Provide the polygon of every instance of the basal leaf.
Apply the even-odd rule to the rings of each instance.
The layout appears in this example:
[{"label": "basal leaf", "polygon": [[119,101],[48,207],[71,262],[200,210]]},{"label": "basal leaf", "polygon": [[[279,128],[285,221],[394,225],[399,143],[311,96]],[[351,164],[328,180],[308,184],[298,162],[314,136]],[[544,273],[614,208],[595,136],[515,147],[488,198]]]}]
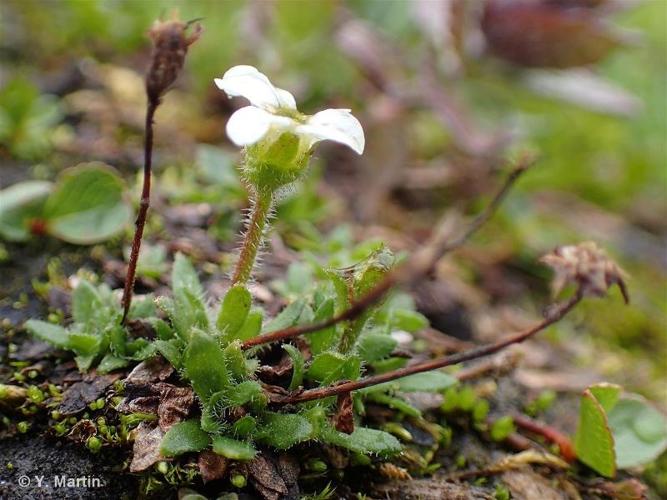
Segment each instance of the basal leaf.
[{"label": "basal leaf", "polygon": [[586,389],[582,395],[579,418],[579,422],[575,438],[575,448],[578,459],[602,475],[611,478],[616,474],[616,458],[614,448],[614,440],[603,408],[590,390]]},{"label": "basal leaf", "polygon": [[256,436],[257,440],[265,444],[278,449],[287,449],[295,445],[312,437],[313,428],[309,421],[301,415],[266,412],[261,425],[258,430]]},{"label": "basal leaf", "polygon": [[263,320],[263,311],[260,309],[252,309],[248,314],[242,327],[237,331],[236,338],[242,342],[255,337],[260,334]]},{"label": "basal leaf", "polygon": [[667,418],[644,399],[636,395],[621,398],[608,415],[609,424],[614,438],[617,466],[623,468],[633,467],[648,463],[662,454],[667,448]]},{"label": "basal leaf", "polygon": [[208,434],[201,429],[198,420],[193,419],[178,423],[169,429],[163,438],[160,447],[160,453],[166,457],[174,457],[186,453],[200,451],[208,446],[210,442],[210,438]]},{"label": "basal leaf", "polygon": [[403,392],[440,392],[458,383],[457,378],[440,371],[431,371],[407,376],[397,380],[399,386],[399,390]]},{"label": "basal leaf", "polygon": [[48,232],[68,242],[78,244],[90,244],[107,239],[121,231],[130,222],[132,209],[124,198],[125,184],[112,167],[98,162],[93,162],[80,165],[63,171],[59,177],[53,191],[47,200],[44,209]]},{"label": "basal leaf", "polygon": [[242,285],[235,285],[229,289],[223,300],[217,320],[217,326],[223,337],[227,342],[236,339],[236,334],[242,327],[246,320],[252,304],[252,296],[246,287]]},{"label": "basal leaf", "polygon": [[115,356],[115,355],[108,353],[102,359],[97,367],[97,372],[102,373],[107,373],[120,368],[126,367],[130,363],[127,359]]},{"label": "basal leaf", "polygon": [[390,408],[394,409],[403,414],[414,417],[421,417],[421,411],[402,399],[378,392],[372,392],[367,395],[367,399],[370,401],[388,406]]},{"label": "basal leaf", "polygon": [[171,277],[172,286],[174,293],[184,290],[187,290],[196,296],[203,296],[204,291],[199,280],[197,273],[189,259],[179,252],[175,256]]},{"label": "basal leaf", "polygon": [[234,341],[226,346],[223,351],[225,358],[225,362],[228,371],[235,381],[240,381],[247,377],[249,374],[247,370],[246,359],[241,348],[241,343],[238,341]]},{"label": "basal leaf", "polygon": [[283,309],[264,329],[263,333],[268,333],[295,325],[301,315],[306,303],[304,300],[299,299],[293,302]]},{"label": "basal leaf", "polygon": [[225,356],[219,345],[212,337],[201,331],[194,330],[184,355],[183,366],[186,377],[190,380],[197,395],[205,402],[214,393],[222,391],[231,385],[225,362]]},{"label": "basal leaf", "polygon": [[365,334],[358,340],[358,352],[360,357],[366,362],[376,362],[389,356],[397,346],[397,341],[388,335],[378,334]]},{"label": "basal leaf", "polygon": [[324,384],[330,383],[334,381],[347,379],[351,380],[355,380],[359,375],[361,363],[359,357],[352,355],[345,355],[335,352],[328,351],[316,356],[308,369],[306,373],[306,377]]},{"label": "basal leaf", "polygon": [[241,461],[251,460],[255,457],[257,452],[255,448],[247,441],[243,442],[223,436],[217,436],[213,438],[213,451],[217,454],[233,460],[243,460]]},{"label": "basal leaf", "polygon": [[322,441],[326,443],[341,447],[362,454],[370,454],[384,456],[389,456],[402,452],[402,447],[399,441],[392,435],[386,432],[374,429],[360,427],[356,428],[352,434],[344,434],[328,426],[323,429],[321,436]]},{"label": "basal leaf", "polygon": [[44,181],[28,181],[18,183],[0,191],[0,238],[12,241],[24,241],[30,238],[30,221],[35,218],[41,218],[44,203],[52,188],[52,183]]},{"label": "basal leaf", "polygon": [[74,290],[72,294],[72,316],[75,322],[84,323],[88,323],[94,320],[102,307],[104,307],[102,300],[96,288],[90,282],[82,280]]},{"label": "basal leaf", "polygon": [[82,356],[91,355],[95,355],[100,351],[101,339],[98,335],[76,332],[69,332],[69,339],[67,347]]},{"label": "basal leaf", "polygon": [[302,384],[304,375],[304,368],[305,360],[300,350],[291,344],[283,344],[283,349],[287,352],[291,359],[293,367],[292,378],[289,386],[289,390],[295,390]]},{"label": "basal leaf", "polygon": [[64,348],[69,348],[69,334],[66,329],[60,326],[38,320],[27,320],[24,327],[32,334],[39,339],[50,343],[57,347]]},{"label": "basal leaf", "polygon": [[[335,324],[329,327],[309,334],[307,338],[313,355],[319,354],[333,347],[338,341]],[[314,323],[320,323],[330,319],[334,316],[335,303],[332,298],[326,298],[320,305],[315,312]]]}]

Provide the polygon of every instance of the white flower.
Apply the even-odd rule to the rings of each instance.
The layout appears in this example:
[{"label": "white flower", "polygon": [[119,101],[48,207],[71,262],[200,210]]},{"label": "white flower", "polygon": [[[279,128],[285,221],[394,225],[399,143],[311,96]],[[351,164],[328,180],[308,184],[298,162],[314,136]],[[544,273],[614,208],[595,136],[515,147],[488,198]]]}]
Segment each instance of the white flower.
[{"label": "white flower", "polygon": [[230,97],[241,96],[249,100],[251,104],[236,111],[229,119],[226,129],[228,136],[236,145],[247,146],[257,143],[270,133],[278,135],[284,132],[292,132],[303,140],[307,149],[322,140],[330,140],[346,145],[359,154],[364,151],[365,141],[362,125],[351,113],[349,109],[327,109],[309,117],[298,112],[294,98],[288,91],[273,86],[268,78],[252,66],[241,65],[230,68],[222,77],[214,80],[217,87],[226,92]]}]

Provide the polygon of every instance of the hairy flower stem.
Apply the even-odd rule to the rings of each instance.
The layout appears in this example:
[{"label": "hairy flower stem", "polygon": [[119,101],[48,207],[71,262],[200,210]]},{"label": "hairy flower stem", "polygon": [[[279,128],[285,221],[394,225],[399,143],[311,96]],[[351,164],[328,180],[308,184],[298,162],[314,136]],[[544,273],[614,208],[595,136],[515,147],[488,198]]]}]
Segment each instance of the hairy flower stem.
[{"label": "hairy flower stem", "polygon": [[273,202],[273,193],[269,191],[257,191],[253,193],[252,203],[253,203],[251,214],[247,224],[246,231],[237,263],[232,278],[232,285],[247,283],[252,274],[258,251],[262,244],[265,230],[270,214]]},{"label": "hairy flower stem", "polygon": [[147,105],[145,128],[144,153],[143,185],[139,209],[135,225],[135,230],[124,288],[122,300],[123,314],[122,323],[125,324],[131,305],[133,290],[136,274],[136,270],[145,224],[150,204],[151,176],[152,172],[153,130],[153,121],[155,113],[160,103],[159,97],[149,98]]},{"label": "hairy flower stem", "polygon": [[388,382],[410,375],[434,370],[468,361],[493,354],[511,345],[523,342],[561,319],[577,305],[584,297],[580,288],[568,301],[552,306],[542,321],[528,329],[491,344],[481,346],[449,356],[416,364],[392,371],[368,377],[355,381],[347,381],[335,385],[297,392],[285,396],[277,395],[272,395],[272,403],[279,405],[299,403],[321,399]]}]

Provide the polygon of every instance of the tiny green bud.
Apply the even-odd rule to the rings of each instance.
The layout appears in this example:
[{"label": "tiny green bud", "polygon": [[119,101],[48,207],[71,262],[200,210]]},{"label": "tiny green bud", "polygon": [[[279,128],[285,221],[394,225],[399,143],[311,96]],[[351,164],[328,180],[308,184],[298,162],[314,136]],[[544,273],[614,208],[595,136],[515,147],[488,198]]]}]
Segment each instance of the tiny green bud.
[{"label": "tiny green bud", "polygon": [[14,466],[12,462],[8,462],[6,465],[6,468],[11,471],[12,470],[14,469]]},{"label": "tiny green bud", "polygon": [[25,434],[28,430],[30,428],[30,424],[28,422],[24,421],[20,421],[19,423],[18,421],[17,428],[18,432]]},{"label": "tiny green bud", "polygon": [[53,426],[54,432],[55,430],[56,435],[60,436],[64,435],[67,431],[67,427],[62,423],[57,423]]},{"label": "tiny green bud", "polygon": [[477,397],[472,387],[466,386],[460,390],[459,395],[459,400],[458,405],[460,409],[467,412],[472,410],[475,404]]},{"label": "tiny green bud", "polygon": [[36,403],[40,403],[44,401],[45,397],[42,391],[37,387],[33,385],[32,385],[28,387],[27,392],[28,398],[32,401]]},{"label": "tiny green bud", "polygon": [[169,466],[167,462],[163,461],[159,461],[156,466],[156,470],[162,474],[165,475],[167,474],[169,470]]},{"label": "tiny green bud", "polygon": [[31,379],[35,379],[39,374],[39,372],[38,371],[33,369],[28,372],[28,377]]},{"label": "tiny green bud", "polygon": [[245,487],[247,483],[247,480],[245,476],[241,474],[235,474],[231,477],[230,481],[233,486],[240,489]]},{"label": "tiny green bud", "polygon": [[474,404],[472,412],[473,420],[477,423],[483,422],[488,415],[490,406],[488,401],[484,399],[480,399]]},{"label": "tiny green bud", "polygon": [[102,446],[102,442],[99,438],[95,436],[92,436],[87,440],[86,445],[91,452],[96,454],[100,451]]},{"label": "tiny green bud", "polygon": [[328,468],[327,464],[323,461],[319,459],[310,459],[306,464],[306,469],[313,472],[320,473],[325,472]]},{"label": "tiny green bud", "polygon": [[455,459],[455,466],[460,469],[466,466],[467,461],[466,457],[462,454],[459,454]]},{"label": "tiny green bud", "polygon": [[51,411],[51,418],[54,420],[60,420],[61,416],[62,416],[60,412],[56,410],[52,410],[54,411]]},{"label": "tiny green bud", "polygon": [[511,499],[511,495],[509,490],[506,486],[502,484],[498,484],[495,489],[494,496],[495,500],[509,500]]},{"label": "tiny green bud", "polygon": [[490,433],[492,440],[497,441],[501,441],[505,439],[512,433],[515,431],[515,428],[513,420],[511,416],[504,416],[494,422],[491,427]]}]

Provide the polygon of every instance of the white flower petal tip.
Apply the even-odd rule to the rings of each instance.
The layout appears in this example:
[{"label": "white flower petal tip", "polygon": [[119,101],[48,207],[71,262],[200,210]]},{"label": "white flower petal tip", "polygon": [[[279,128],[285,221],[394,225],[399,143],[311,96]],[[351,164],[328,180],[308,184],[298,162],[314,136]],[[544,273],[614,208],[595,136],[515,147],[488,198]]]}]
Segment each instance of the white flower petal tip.
[{"label": "white flower petal tip", "polygon": [[358,154],[362,154],[365,147],[365,137],[361,124],[351,113],[349,109],[328,109],[317,113],[309,118],[305,124],[297,127],[296,131],[305,135],[309,135],[314,139],[313,144],[322,140],[331,140],[346,145]]},{"label": "white flower petal tip", "polygon": [[231,97],[242,96],[249,100],[252,105],[265,109],[269,111],[281,108],[297,109],[294,97],[288,91],[275,87],[265,75],[252,66],[246,65],[239,65],[231,68],[220,78],[214,79],[216,86],[225,92]]},{"label": "white flower petal tip", "polygon": [[228,122],[226,128],[227,134],[231,141],[240,146],[246,146],[251,145],[261,140],[269,131],[272,128],[278,129],[291,127],[293,122],[290,118],[278,116],[270,113],[260,108],[252,106],[246,106],[234,112]]}]

